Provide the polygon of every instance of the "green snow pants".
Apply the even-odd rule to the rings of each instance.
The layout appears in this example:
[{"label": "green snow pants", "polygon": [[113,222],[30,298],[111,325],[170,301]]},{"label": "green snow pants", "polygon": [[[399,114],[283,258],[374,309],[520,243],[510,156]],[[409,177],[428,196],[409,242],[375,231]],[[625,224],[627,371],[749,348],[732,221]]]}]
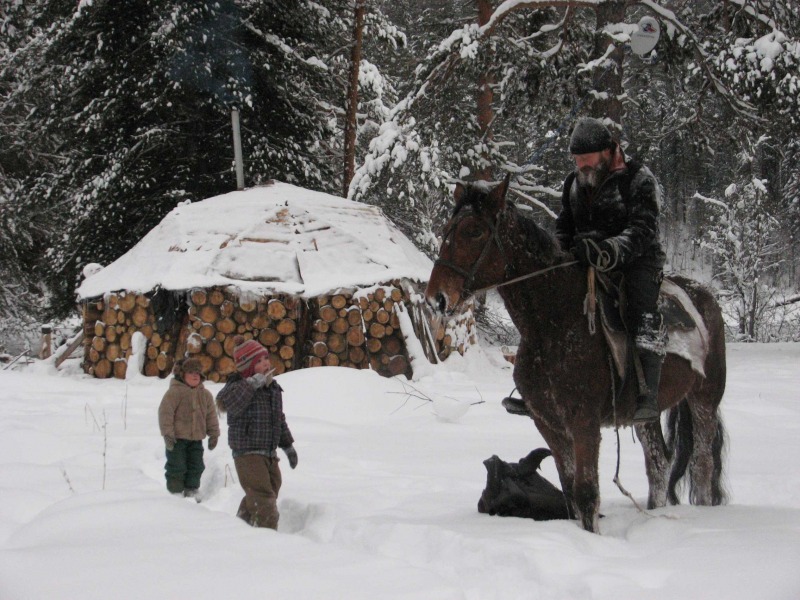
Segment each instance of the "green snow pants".
[{"label": "green snow pants", "polygon": [[172,493],[180,493],[187,489],[192,490],[199,489],[201,476],[205,468],[203,457],[204,451],[202,441],[195,440],[177,439],[173,450],[166,450],[165,476],[168,491]]}]

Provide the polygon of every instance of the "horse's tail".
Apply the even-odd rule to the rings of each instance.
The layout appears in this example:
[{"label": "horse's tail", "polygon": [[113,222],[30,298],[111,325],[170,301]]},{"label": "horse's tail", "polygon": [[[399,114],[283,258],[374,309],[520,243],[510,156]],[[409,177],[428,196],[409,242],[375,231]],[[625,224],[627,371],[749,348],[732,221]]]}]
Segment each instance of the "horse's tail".
[{"label": "horse's tail", "polygon": [[[666,438],[667,448],[671,459],[671,469],[667,489],[668,500],[672,505],[679,504],[679,497],[694,450],[694,431],[695,425],[688,401],[684,400],[667,411],[667,425]],[[711,505],[719,505],[727,503],[728,496],[723,483],[723,466],[726,447],[725,441],[726,435],[723,423],[719,411],[715,409],[716,426],[711,446],[713,465],[711,476]],[[695,482],[689,477],[689,496],[690,502],[695,503]]]},{"label": "horse's tail", "polygon": [[728,493],[724,486],[723,475],[723,470],[725,454],[727,450],[726,439],[726,434],[721,416],[717,410],[717,424],[712,445],[712,449],[714,464],[712,480],[712,506],[727,504],[728,500]]}]

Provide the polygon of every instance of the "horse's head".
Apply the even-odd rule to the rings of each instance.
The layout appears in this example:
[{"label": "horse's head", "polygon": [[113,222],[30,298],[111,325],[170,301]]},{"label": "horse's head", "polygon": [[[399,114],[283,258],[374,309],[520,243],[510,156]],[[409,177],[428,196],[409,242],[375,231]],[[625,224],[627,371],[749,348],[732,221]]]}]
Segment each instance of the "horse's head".
[{"label": "horse's head", "polygon": [[499,228],[506,206],[505,198],[508,187],[508,178],[497,184],[482,182],[455,185],[455,209],[452,217],[445,227],[439,255],[436,261],[425,293],[427,301],[436,311],[449,313],[455,310],[476,291],[499,284],[505,279],[507,262]]}]

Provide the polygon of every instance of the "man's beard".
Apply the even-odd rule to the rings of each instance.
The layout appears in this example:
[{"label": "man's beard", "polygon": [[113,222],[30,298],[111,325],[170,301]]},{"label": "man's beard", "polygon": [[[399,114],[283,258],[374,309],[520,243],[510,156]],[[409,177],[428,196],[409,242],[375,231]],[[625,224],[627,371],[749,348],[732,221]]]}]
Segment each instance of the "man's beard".
[{"label": "man's beard", "polygon": [[577,172],[577,179],[580,186],[585,188],[596,189],[606,178],[610,171],[610,161],[601,160],[595,168],[589,167],[585,167]]}]

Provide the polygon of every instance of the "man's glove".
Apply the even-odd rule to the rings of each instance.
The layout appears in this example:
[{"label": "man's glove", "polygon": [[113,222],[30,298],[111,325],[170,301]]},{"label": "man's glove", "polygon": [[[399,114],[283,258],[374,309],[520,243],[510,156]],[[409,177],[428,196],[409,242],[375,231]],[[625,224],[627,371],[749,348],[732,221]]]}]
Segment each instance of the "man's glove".
[{"label": "man's glove", "polygon": [[246,379],[247,383],[254,389],[258,389],[266,384],[266,375],[259,373],[257,373]]},{"label": "man's glove", "polygon": [[209,437],[208,443],[208,447],[209,451],[214,450],[217,445],[218,441],[218,437]]},{"label": "man's glove", "polygon": [[298,456],[296,450],[292,447],[294,446],[290,446],[283,449],[289,461],[289,464],[292,469],[295,469],[298,463]]},{"label": "man's glove", "polygon": [[612,238],[597,242],[588,236],[577,240],[575,252],[576,258],[585,266],[591,266],[601,272],[610,271],[621,264],[620,257],[620,250],[618,242]]},{"label": "man's glove", "polygon": [[163,436],[165,444],[166,450],[171,452],[174,448],[176,441],[175,437],[166,435],[164,436]]}]

